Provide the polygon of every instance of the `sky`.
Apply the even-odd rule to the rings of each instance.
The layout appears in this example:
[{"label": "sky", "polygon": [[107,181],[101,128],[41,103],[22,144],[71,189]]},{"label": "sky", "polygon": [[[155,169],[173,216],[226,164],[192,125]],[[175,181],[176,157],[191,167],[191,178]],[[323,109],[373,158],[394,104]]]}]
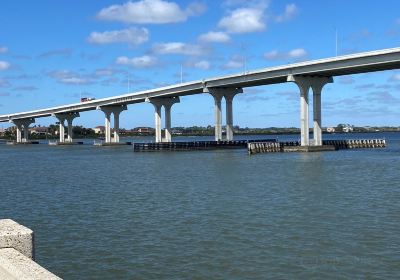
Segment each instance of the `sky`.
[{"label": "sky", "polygon": [[[49,0],[27,1],[2,0],[0,6],[0,115],[80,102],[81,97],[102,98],[179,83],[291,63],[400,46],[400,2],[396,0],[322,0],[246,0],[201,1],[143,0],[126,1],[108,0],[85,1]],[[335,126],[341,122],[358,126],[377,125],[400,126],[400,70],[334,77],[334,83],[325,86],[322,96],[322,126]],[[299,89],[292,83],[248,88],[234,98],[234,124],[243,127],[299,127]],[[181,102],[172,107],[172,126],[201,126],[214,125],[214,99],[207,93],[181,97]],[[128,105],[128,110],[122,113],[120,119],[120,127],[154,126],[154,108],[150,103]],[[74,124],[89,127],[104,125],[104,114],[100,111],[81,112],[81,117],[74,120]],[[57,120],[53,117],[36,119],[36,125],[54,124]],[[310,118],[312,122],[312,98],[310,98]],[[0,127],[8,127],[3,122]]]}]

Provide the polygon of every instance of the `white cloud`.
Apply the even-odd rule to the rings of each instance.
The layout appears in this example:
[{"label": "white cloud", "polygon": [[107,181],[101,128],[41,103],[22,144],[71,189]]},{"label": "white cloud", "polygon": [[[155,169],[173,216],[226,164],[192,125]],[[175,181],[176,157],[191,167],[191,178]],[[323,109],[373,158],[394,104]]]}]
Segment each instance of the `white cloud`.
[{"label": "white cloud", "polygon": [[218,23],[218,27],[225,29],[228,33],[244,33],[257,32],[262,31],[266,29],[266,25],[264,21],[264,10],[255,8],[241,8],[234,10],[227,16],[222,18]]},{"label": "white cloud", "polygon": [[64,49],[51,50],[46,52],[45,52],[39,55],[39,58],[46,58],[56,56],[61,56],[68,57],[72,54],[72,50],[68,48]]},{"label": "white cloud", "polygon": [[8,50],[8,48],[3,46],[0,46],[0,53],[6,53]]},{"label": "white cloud", "polygon": [[222,67],[222,69],[232,69],[243,68],[244,66],[244,61],[243,57],[237,56],[235,56],[225,64]]},{"label": "white cloud", "polygon": [[173,23],[186,21],[187,17],[200,14],[205,11],[205,6],[200,3],[193,3],[188,6],[186,10],[181,9],[175,2],[160,0],[142,0],[135,2],[130,1],[120,5],[113,5],[103,9],[97,14],[97,18],[103,20],[125,22],[123,23],[156,24]]},{"label": "white cloud", "polygon": [[355,82],[352,76],[340,76],[338,80],[339,80],[339,83],[344,84],[353,84]]},{"label": "white cloud", "polygon": [[264,8],[268,7],[270,0],[226,0],[223,2],[223,6],[229,7],[236,6],[243,6],[257,8],[266,9]]},{"label": "white cloud", "polygon": [[268,52],[264,54],[264,57],[269,60],[276,60],[295,59],[299,59],[303,58],[307,56],[307,51],[301,48],[296,48],[298,49],[294,49],[288,52],[282,52],[275,50]]},{"label": "white cloud", "polygon": [[0,77],[0,87],[6,87],[10,86],[10,84],[8,80],[2,79]]},{"label": "white cloud", "polygon": [[149,31],[145,28],[140,28],[132,27],[128,29],[110,31],[100,32],[92,32],[89,36],[87,40],[91,43],[98,44],[123,43],[128,43],[133,45],[137,45],[148,41],[149,37]]},{"label": "white cloud", "polygon": [[199,61],[193,64],[195,65],[192,65],[196,68],[203,70],[207,70],[210,69],[210,65],[211,66],[209,61],[203,60],[201,61]]},{"label": "white cloud", "polygon": [[10,67],[10,63],[4,61],[0,61],[0,71],[6,70]]},{"label": "white cloud", "polygon": [[216,32],[210,31],[210,32],[203,34],[200,35],[198,39],[203,42],[220,43],[225,43],[230,41],[230,36],[224,32]]},{"label": "white cloud", "polygon": [[85,75],[80,75],[77,73],[72,72],[67,70],[62,70],[58,71],[52,71],[48,73],[48,75],[56,80],[60,83],[74,85],[89,84],[92,82],[89,78],[84,76]]},{"label": "white cloud", "polygon": [[186,9],[185,11],[188,17],[189,16],[196,16],[201,14],[205,12],[207,8],[205,4],[201,2],[192,2]]},{"label": "white cloud", "polygon": [[81,78],[77,77],[63,77],[65,78],[61,78],[59,81],[66,84],[76,84],[74,85],[82,84],[86,84],[88,83],[86,79]]},{"label": "white cloud", "polygon": [[102,68],[104,69],[99,69],[95,70],[94,75],[94,76],[99,77],[106,77],[111,76],[115,73],[112,69]]},{"label": "white cloud", "polygon": [[292,3],[293,4],[290,4],[286,5],[285,10],[283,14],[276,17],[276,21],[278,22],[282,22],[291,20],[292,19],[297,15],[298,11],[298,9],[296,5]]},{"label": "white cloud", "polygon": [[192,56],[199,56],[204,54],[208,51],[205,47],[197,45],[193,45],[180,42],[171,42],[169,43],[162,43],[154,44],[153,47],[153,51],[158,54],[178,54]]},{"label": "white cloud", "polygon": [[392,81],[399,82],[400,80],[400,74],[395,74],[391,76],[389,80]]},{"label": "white cloud", "polygon": [[307,55],[307,53],[304,49],[301,48],[290,50],[288,54],[289,58],[301,58]]},{"label": "white cloud", "polygon": [[157,60],[156,58],[152,56],[144,55],[145,56],[130,58],[123,56],[117,58],[116,60],[116,64],[123,65],[127,65],[131,66],[135,68],[144,68],[151,67],[157,64]]}]

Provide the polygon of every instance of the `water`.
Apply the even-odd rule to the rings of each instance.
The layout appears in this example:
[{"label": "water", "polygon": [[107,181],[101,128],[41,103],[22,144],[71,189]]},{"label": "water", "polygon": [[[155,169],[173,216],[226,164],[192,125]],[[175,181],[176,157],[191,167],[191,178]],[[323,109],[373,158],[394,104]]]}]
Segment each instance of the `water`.
[{"label": "water", "polygon": [[[17,146],[0,145],[0,217],[13,219],[34,230],[36,241],[36,260],[51,271],[66,279],[342,279],[398,279],[400,275],[400,133],[345,136],[349,138],[377,138],[386,137],[389,147],[385,149],[353,150],[318,153],[263,154],[248,156],[245,150],[133,153],[131,146],[113,147],[95,147],[90,145],[57,147],[43,145]],[[299,136],[278,136],[282,139],[293,139]],[[335,134],[332,138],[343,137]]]}]

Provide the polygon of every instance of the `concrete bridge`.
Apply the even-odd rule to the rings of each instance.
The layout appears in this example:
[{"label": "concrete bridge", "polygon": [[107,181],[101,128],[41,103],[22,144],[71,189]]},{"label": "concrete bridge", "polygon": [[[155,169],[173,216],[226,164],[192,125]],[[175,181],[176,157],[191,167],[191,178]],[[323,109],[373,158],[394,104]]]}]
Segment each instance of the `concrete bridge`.
[{"label": "concrete bridge", "polygon": [[[300,118],[301,130],[301,146],[310,146],[309,133],[309,92],[311,88],[313,95],[313,132],[314,138],[313,145],[322,145],[322,132],[321,95],[324,85],[333,82],[333,77],[344,75],[356,74],[395,69],[400,69],[400,48],[394,48],[341,56],[273,67],[237,74],[195,81],[159,88],[85,102],[26,112],[0,115],[0,122],[11,122],[17,126],[17,142],[27,142],[29,133],[28,129],[30,124],[34,123],[36,118],[54,116],[60,122],[60,136],[59,143],[72,142],[73,138],[72,131],[72,123],[75,117],[79,117],[81,112],[92,110],[102,110],[105,115],[105,143],[111,143],[111,114],[114,118],[114,135],[113,142],[119,142],[119,118],[122,111],[127,110],[127,105],[144,102],[150,102],[155,108],[155,142],[171,142],[171,109],[173,104],[181,102],[178,97],[182,96],[207,93],[213,96],[215,104],[215,141],[222,140],[222,119],[221,102],[224,97],[226,104],[226,140],[233,140],[233,113],[232,102],[235,95],[243,92],[243,88],[257,86],[291,82],[295,83],[299,89]],[[165,136],[163,140],[161,132],[161,110],[163,106],[165,111]],[[65,139],[65,122],[67,122],[67,136]]]}]

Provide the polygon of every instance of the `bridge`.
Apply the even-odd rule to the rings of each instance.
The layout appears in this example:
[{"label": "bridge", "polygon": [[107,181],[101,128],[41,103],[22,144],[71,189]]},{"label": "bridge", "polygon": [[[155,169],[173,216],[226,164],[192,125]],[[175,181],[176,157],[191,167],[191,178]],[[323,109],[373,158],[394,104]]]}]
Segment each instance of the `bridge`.
[{"label": "bridge", "polygon": [[[222,117],[221,102],[224,97],[226,104],[226,140],[233,140],[233,110],[232,103],[235,95],[243,92],[243,88],[281,83],[292,82],[298,86],[299,90],[301,146],[310,146],[309,131],[309,93],[311,88],[313,95],[313,132],[314,138],[313,145],[322,145],[322,131],[321,96],[323,87],[328,83],[333,83],[333,77],[344,75],[356,74],[396,69],[400,69],[400,48],[394,48],[334,57],[285,65],[276,67],[271,67],[248,72],[182,83],[170,86],[120,95],[112,97],[32,111],[0,115],[0,122],[11,122],[17,127],[17,143],[28,141],[29,131],[29,125],[35,122],[36,118],[54,116],[60,122],[60,143],[73,142],[72,127],[73,119],[80,116],[81,111],[100,110],[105,113],[105,143],[119,143],[119,118],[122,111],[127,110],[127,105],[144,102],[150,102],[155,108],[155,142],[171,142],[171,109],[173,104],[180,102],[180,96],[208,93],[213,96],[215,104],[215,141],[222,140]],[[161,131],[161,110],[164,106],[165,116],[165,135],[163,139]],[[111,114],[114,118],[114,138],[111,137]],[[67,137],[65,137],[65,121],[67,121]]]}]

